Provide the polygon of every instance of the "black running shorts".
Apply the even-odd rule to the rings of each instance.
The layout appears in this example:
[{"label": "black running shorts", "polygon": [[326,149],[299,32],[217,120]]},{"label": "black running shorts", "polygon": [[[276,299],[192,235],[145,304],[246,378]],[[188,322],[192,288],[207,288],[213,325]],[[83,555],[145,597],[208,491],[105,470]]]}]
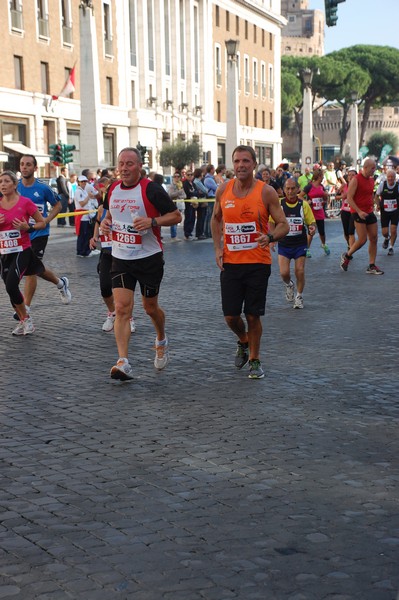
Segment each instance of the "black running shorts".
[{"label": "black running shorts", "polygon": [[266,297],[268,281],[271,271],[271,265],[267,264],[238,264],[224,263],[224,269],[220,275],[221,286],[222,308],[224,316],[238,316],[242,313],[257,316],[264,315],[265,311]]},{"label": "black running shorts", "polygon": [[124,288],[135,291],[137,281],[140,286],[142,296],[150,298],[158,295],[164,271],[164,262],[163,253],[160,252],[148,257],[136,260],[124,260],[113,257],[111,270],[112,288]]},{"label": "black running shorts", "polygon": [[361,224],[371,225],[372,224],[377,223],[377,218],[373,211],[367,215],[366,219],[361,219],[358,213],[354,213],[354,221]]}]

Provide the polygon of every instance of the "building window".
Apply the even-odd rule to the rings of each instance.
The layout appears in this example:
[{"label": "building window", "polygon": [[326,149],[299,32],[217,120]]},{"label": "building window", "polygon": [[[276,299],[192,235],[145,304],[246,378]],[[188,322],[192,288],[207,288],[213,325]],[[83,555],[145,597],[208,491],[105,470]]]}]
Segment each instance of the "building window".
[{"label": "building window", "polygon": [[249,94],[250,90],[250,86],[249,67],[249,59],[246,55],[244,58],[244,90],[246,94]]},{"label": "building window", "polygon": [[245,39],[249,40],[248,39],[248,22],[249,21],[245,20]]},{"label": "building window", "polygon": [[273,49],[273,37],[272,33],[269,33],[269,50],[272,51]]},{"label": "building window", "polygon": [[130,46],[130,62],[131,66],[136,67],[137,65],[137,50],[136,27],[136,0],[129,0],[129,24]]},{"label": "building window", "polygon": [[72,45],[72,26],[71,11],[71,7],[70,0],[61,0],[61,8],[62,30],[62,38],[63,44]]},{"label": "building window", "polygon": [[217,115],[216,115],[218,123],[219,122],[221,122],[221,102],[219,101],[216,102]]},{"label": "building window", "polygon": [[111,105],[113,105],[113,84],[112,77],[106,77],[106,104]]},{"label": "building window", "polygon": [[11,27],[13,30],[22,31],[23,29],[23,21],[22,4],[21,0],[10,0],[10,7]]},{"label": "building window", "polygon": [[248,126],[249,126],[249,108],[247,107],[245,107],[245,125]]},{"label": "building window", "polygon": [[171,75],[170,42],[170,13],[169,0],[164,0],[164,33],[165,39],[164,37],[165,49],[165,75],[169,76]]},{"label": "building window", "polygon": [[148,67],[151,72],[155,70],[154,45],[154,33],[153,10],[153,4],[152,0],[148,0],[147,5],[147,21],[148,43]]},{"label": "building window", "polygon": [[103,132],[104,150],[104,158],[106,165],[112,166],[115,165],[115,134],[110,132]]},{"label": "building window", "polygon": [[185,0],[180,0],[179,4],[180,22],[180,61],[181,79],[185,79],[185,65],[186,63],[185,58],[186,38],[185,15]]},{"label": "building window", "polygon": [[194,77],[195,83],[199,83],[200,63],[200,49],[199,32],[200,28],[199,23],[198,7],[194,5]]},{"label": "building window", "polygon": [[236,35],[239,35],[240,29],[240,20],[238,16],[236,16]]},{"label": "building window", "polygon": [[261,63],[261,92],[262,98],[266,98],[267,93],[266,86],[266,67],[265,63]]},{"label": "building window", "polygon": [[273,112],[270,112],[269,115],[269,128],[271,131],[274,127],[273,122]]},{"label": "building window", "polygon": [[24,87],[23,66],[23,58],[20,56],[14,56],[14,66],[15,88],[23,91]]},{"label": "building window", "polygon": [[253,40],[256,45],[257,42],[257,27],[254,23],[253,28]]},{"label": "building window", "polygon": [[216,26],[219,27],[220,25],[220,12],[219,7],[220,6],[216,5],[215,10],[215,18]]},{"label": "building window", "polygon": [[219,45],[216,45],[215,50],[215,58],[216,78],[216,85],[221,87],[222,83],[222,75],[221,54],[221,49]]},{"label": "building window", "polygon": [[265,47],[265,30],[262,30],[262,47]]},{"label": "building window", "polygon": [[258,126],[257,119],[257,109],[254,109],[254,127],[257,127]]},{"label": "building window", "polygon": [[44,94],[49,94],[49,66],[47,62],[40,62],[41,85],[41,92]]},{"label": "building window", "polygon": [[274,85],[273,66],[271,65],[269,65],[269,99],[272,100],[274,99]]},{"label": "building window", "polygon": [[107,2],[103,2],[103,24],[104,42],[104,46],[105,54],[109,56],[113,56],[112,32],[111,9],[111,5]]},{"label": "building window", "polygon": [[262,128],[265,129],[266,127],[266,122],[265,111],[262,111]]},{"label": "building window", "polygon": [[37,7],[38,27],[39,37],[45,38],[49,38],[49,26],[48,13],[47,0],[37,0]]},{"label": "building window", "polygon": [[254,59],[253,62],[253,94],[256,96],[258,96],[259,92],[258,77],[258,65],[257,60]]},{"label": "building window", "polygon": [[230,15],[229,11],[226,11],[226,31],[230,31]]}]

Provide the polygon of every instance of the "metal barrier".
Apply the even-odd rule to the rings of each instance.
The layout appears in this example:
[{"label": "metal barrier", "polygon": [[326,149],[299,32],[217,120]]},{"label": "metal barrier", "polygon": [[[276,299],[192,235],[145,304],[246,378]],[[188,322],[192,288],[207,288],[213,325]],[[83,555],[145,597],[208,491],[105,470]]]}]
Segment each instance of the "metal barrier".
[{"label": "metal barrier", "polygon": [[336,199],[336,193],[334,192],[329,194],[329,198],[327,204],[326,210],[325,210],[327,217],[332,218],[336,217],[335,218],[340,216],[341,206],[342,202],[341,199]]}]

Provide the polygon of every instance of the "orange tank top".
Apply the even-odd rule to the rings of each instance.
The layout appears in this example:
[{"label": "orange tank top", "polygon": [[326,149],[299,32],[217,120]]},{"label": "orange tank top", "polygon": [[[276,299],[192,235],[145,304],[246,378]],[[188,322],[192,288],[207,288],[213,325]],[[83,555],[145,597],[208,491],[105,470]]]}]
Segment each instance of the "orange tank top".
[{"label": "orange tank top", "polygon": [[255,180],[255,185],[246,197],[240,198],[234,195],[233,188],[235,180],[229,180],[220,200],[223,219],[224,246],[223,257],[223,262],[237,264],[255,263],[272,264],[271,256],[269,247],[262,249],[256,240],[260,233],[264,234],[268,232],[269,214],[262,200],[262,190],[265,184],[259,180]]}]

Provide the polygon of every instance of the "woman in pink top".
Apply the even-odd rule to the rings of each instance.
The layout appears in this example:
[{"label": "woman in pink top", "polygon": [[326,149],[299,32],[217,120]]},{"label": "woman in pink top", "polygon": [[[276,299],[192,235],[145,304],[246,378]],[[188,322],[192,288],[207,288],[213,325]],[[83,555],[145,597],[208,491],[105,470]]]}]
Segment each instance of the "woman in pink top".
[{"label": "woman in pink top", "polygon": [[[311,182],[302,190],[298,196],[300,198],[305,200],[305,195],[312,209],[315,219],[322,247],[326,255],[330,255],[330,251],[326,243],[325,230],[325,216],[324,207],[328,199],[328,195],[325,190],[322,184],[323,174],[321,170],[315,170]],[[313,238],[308,235],[308,248],[306,256],[309,258],[311,257],[310,250],[310,246]]]},{"label": "woman in pink top", "polygon": [[15,174],[11,171],[3,171],[0,175],[0,192],[2,196],[0,200],[0,273],[3,280],[12,305],[20,320],[12,335],[24,335],[33,333],[34,329],[33,323],[26,310],[23,297],[19,289],[19,283],[24,275],[40,274],[45,270],[44,265],[32,252],[29,233],[37,229],[43,229],[46,224],[37,206],[29,199],[22,196],[16,191],[18,180]]}]

